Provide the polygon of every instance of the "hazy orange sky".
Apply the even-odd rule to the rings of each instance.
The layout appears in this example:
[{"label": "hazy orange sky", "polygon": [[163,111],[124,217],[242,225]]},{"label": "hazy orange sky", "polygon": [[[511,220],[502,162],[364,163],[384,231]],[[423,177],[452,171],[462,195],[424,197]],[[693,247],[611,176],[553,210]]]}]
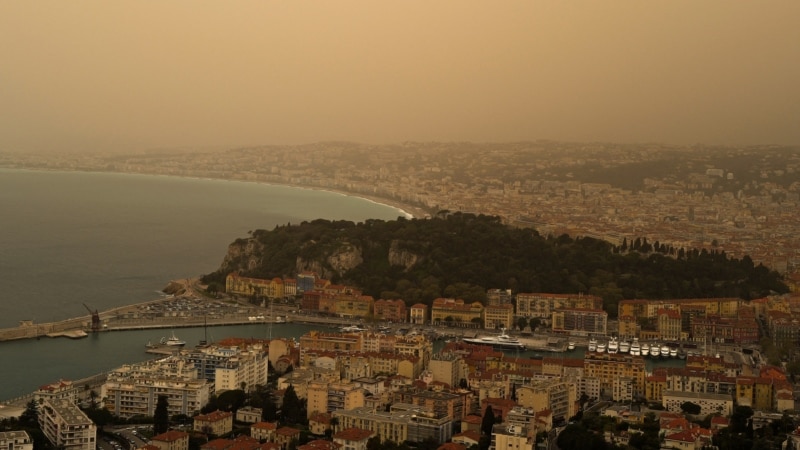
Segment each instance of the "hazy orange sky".
[{"label": "hazy orange sky", "polygon": [[758,143],[800,144],[800,0],[698,0],[447,1],[427,0],[246,1],[40,0],[0,2],[0,150],[127,150],[169,147],[304,143],[332,140],[384,143],[407,141],[504,141],[545,139],[584,141],[751,144]]}]

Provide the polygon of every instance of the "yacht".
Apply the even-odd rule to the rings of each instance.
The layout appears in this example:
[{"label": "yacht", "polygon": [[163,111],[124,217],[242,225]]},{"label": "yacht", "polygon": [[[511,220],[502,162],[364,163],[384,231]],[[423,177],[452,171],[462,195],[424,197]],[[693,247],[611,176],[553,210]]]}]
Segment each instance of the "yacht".
[{"label": "yacht", "polygon": [[660,347],[657,343],[653,343],[650,347],[650,356],[655,358],[659,357],[660,353]]},{"label": "yacht", "polygon": [[631,349],[631,343],[626,340],[624,340],[619,343],[619,352],[622,353],[629,353]]},{"label": "yacht", "polygon": [[568,350],[574,350],[575,348],[575,342],[571,341],[569,341],[567,346]]},{"label": "yacht", "polygon": [[670,347],[669,347],[665,344],[661,346],[660,351],[660,356],[663,357],[669,357],[670,355]]},{"label": "yacht", "polygon": [[617,354],[619,351],[619,344],[616,337],[612,337],[608,343],[607,350],[608,354]]},{"label": "yacht", "polygon": [[635,338],[633,342],[631,343],[630,348],[630,354],[634,356],[640,356],[642,348],[640,344],[636,338]]},{"label": "yacht", "polygon": [[367,329],[365,328],[360,327],[356,325],[351,325],[353,326],[348,326],[342,327],[339,329],[343,332],[347,333],[351,333],[367,331]]},{"label": "yacht", "polygon": [[595,352],[597,347],[597,341],[595,338],[591,338],[588,343],[588,351],[591,352]]},{"label": "yacht", "polygon": [[599,342],[597,345],[596,351],[599,353],[605,353],[606,349],[606,343],[602,342]]},{"label": "yacht", "polygon": [[467,338],[463,339],[463,342],[482,345],[489,345],[494,348],[501,349],[524,350],[525,346],[517,339],[506,334],[505,329],[501,329],[501,334],[496,336],[488,336],[472,338]]},{"label": "yacht", "polygon": [[650,346],[646,343],[642,344],[640,350],[641,356],[649,356],[650,350]]},{"label": "yacht", "polygon": [[679,349],[677,352],[677,357],[680,359],[686,359],[687,355],[686,351],[682,349]]},{"label": "yacht", "polygon": [[171,346],[183,346],[187,343],[175,336],[174,331],[171,336],[168,338],[162,338],[160,342],[162,345]]}]

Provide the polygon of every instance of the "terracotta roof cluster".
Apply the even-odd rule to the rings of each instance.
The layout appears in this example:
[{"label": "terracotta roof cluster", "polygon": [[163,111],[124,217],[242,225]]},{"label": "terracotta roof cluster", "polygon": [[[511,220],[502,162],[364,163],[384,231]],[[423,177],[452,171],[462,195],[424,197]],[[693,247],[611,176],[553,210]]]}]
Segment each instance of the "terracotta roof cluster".
[{"label": "terracotta roof cluster", "polygon": [[233,416],[231,412],[217,410],[205,415],[199,415],[194,417],[194,421],[212,422],[216,422]]},{"label": "terracotta roof cluster", "polygon": [[184,438],[188,438],[188,433],[176,430],[170,430],[153,437],[151,440],[165,442],[173,442]]},{"label": "terracotta roof cluster", "polygon": [[334,434],[333,437],[335,439],[339,439],[349,441],[361,441],[367,439],[375,433],[372,431],[359,428],[348,428]]}]

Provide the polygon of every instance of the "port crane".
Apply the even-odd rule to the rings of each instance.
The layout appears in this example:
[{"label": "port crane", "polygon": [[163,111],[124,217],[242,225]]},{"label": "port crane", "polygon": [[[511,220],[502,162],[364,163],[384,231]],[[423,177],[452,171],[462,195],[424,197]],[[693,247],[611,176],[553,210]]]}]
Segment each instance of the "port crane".
[{"label": "port crane", "polygon": [[84,302],[83,305],[89,312],[91,316],[91,332],[97,332],[101,330],[101,323],[98,310],[93,310],[87,306]]}]

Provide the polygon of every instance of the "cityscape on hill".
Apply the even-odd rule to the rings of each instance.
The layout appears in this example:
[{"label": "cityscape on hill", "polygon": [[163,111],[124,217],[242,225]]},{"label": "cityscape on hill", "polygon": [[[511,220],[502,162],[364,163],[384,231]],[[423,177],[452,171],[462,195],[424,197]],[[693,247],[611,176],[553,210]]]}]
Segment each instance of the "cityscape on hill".
[{"label": "cityscape on hill", "polygon": [[541,235],[593,236],[616,245],[642,237],[678,248],[719,250],[738,258],[746,256],[794,279],[800,269],[800,237],[795,229],[800,220],[800,148],[775,146],[719,147],[538,141],[507,143],[405,143],[393,145],[371,145],[342,142],[332,142],[292,146],[267,146],[206,151],[184,149],[125,154],[41,154],[0,152],[0,167],[140,173],[241,180],[334,190],[396,204],[418,218],[445,210],[500,216],[508,224],[535,228]]},{"label": "cityscape on hill", "polygon": [[[643,276],[597,266],[596,254],[614,252],[617,262],[638,253],[635,264],[663,263],[676,248],[676,261],[710,262],[703,271],[726,274],[710,261],[725,255],[751,279],[777,286],[756,260],[783,277],[783,291],[797,287],[800,149],[772,147],[715,148],[537,142],[501,144],[418,143],[378,146],[344,143],[107,155],[46,155],[0,153],[0,168],[120,172],[242,180],[338,191],[397,206],[431,225],[448,222],[464,228],[454,241],[463,251],[501,235],[490,223],[507,230],[510,242],[494,249],[507,256],[547,243],[585,269],[595,289],[590,292],[556,292],[576,277],[563,267],[523,290],[459,282],[467,258],[448,264],[444,250],[414,285],[409,273],[425,255],[396,243],[362,240],[371,253],[350,244],[345,252],[327,254],[309,244],[339,251],[310,229],[329,227],[356,232],[361,225],[321,221],[252,232],[247,240],[233,236],[226,262],[210,283],[195,279],[173,285],[168,298],[74,321],[82,331],[73,338],[142,326],[204,326],[210,322],[270,324],[279,333],[272,339],[232,338],[191,346],[175,335],[146,346],[156,359],[126,365],[84,380],[59,380],[0,407],[0,446],[22,449],[67,447],[79,450],[414,450],[558,450],[601,449],[717,449],[786,448],[800,445],[798,428],[800,300],[796,293],[749,290],[760,297],[711,295],[711,288],[732,287],[745,280],[719,278],[706,288],[687,284],[691,298],[604,298],[617,283],[638,283],[644,292],[662,281],[654,274]],[[334,283],[313,268],[335,267],[344,273],[363,262],[407,273],[393,291],[379,289],[377,298],[364,293],[365,286]],[[290,243],[289,232],[311,237],[305,251],[331,263],[327,265],[286,253],[281,260],[313,267],[255,277],[238,273],[239,267],[255,269],[272,242]],[[294,323],[313,324],[315,329],[289,338]],[[37,325],[2,331],[22,339]],[[390,278],[363,270],[364,284]],[[453,284],[432,286],[434,269]],[[415,222],[407,219],[401,225],[385,224],[401,234]],[[663,265],[664,275],[679,276],[678,266]],[[491,278],[472,263],[468,267],[484,281]],[[499,262],[497,252],[482,250],[483,258]],[[504,270],[527,270],[521,259]]]}]

